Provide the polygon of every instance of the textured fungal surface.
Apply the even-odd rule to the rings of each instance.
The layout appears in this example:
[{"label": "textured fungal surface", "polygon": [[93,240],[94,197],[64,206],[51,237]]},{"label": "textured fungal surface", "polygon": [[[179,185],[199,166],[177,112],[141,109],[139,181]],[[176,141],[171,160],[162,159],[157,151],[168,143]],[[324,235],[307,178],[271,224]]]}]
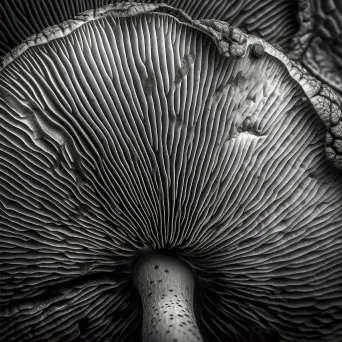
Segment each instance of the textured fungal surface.
[{"label": "textured fungal surface", "polygon": [[293,43],[293,48],[290,54],[292,58],[299,60],[311,73],[324,82],[328,84],[339,93],[342,99],[342,2],[339,0],[300,0],[300,18],[301,26],[294,38]]},{"label": "textured fungal surface", "polygon": [[[289,54],[291,58],[300,62],[316,77],[331,87],[342,96],[342,2],[337,0],[199,0],[141,0],[140,3],[164,3],[183,10],[194,19],[208,18],[225,21],[230,24],[238,27],[248,34],[256,35],[274,44]],[[123,2],[119,0],[28,0],[22,1],[2,0],[0,4],[0,59],[29,36],[39,33],[45,28],[73,18],[81,12],[110,4]]]},{"label": "textured fungal surface", "polygon": [[[3,60],[0,73],[0,261],[0,341],[114,341],[137,340],[133,335],[141,322],[141,304],[132,293],[130,285],[132,263],[140,254],[155,250],[169,250],[196,270],[199,287],[197,323],[205,340],[334,342],[342,340],[342,210],[342,186],[340,168],[340,103],[333,92],[266,42],[219,21],[194,20],[166,6],[125,4],[88,12],[74,20],[51,28],[25,42]],[[326,139],[332,151],[324,147]]]},{"label": "textured fungal surface", "polygon": [[199,342],[203,341],[196,322],[193,305],[195,281],[194,275],[187,265],[173,257],[157,254],[151,254],[139,261],[133,272],[134,281],[140,293],[143,303],[144,313],[144,317],[142,337],[142,341],[179,342],[184,341],[195,342]]},{"label": "textured fungal surface", "polygon": [[[281,45],[285,50],[289,49],[292,37],[298,31],[299,23],[297,16],[298,8],[297,1],[289,0],[176,0],[142,0],[141,3],[164,3],[183,10],[194,19],[210,18],[219,20],[223,20],[232,25],[237,26],[248,33],[257,35],[267,40]],[[3,0],[0,3],[0,58],[18,45],[28,37],[41,31],[45,28],[73,18],[81,12],[103,6],[123,2],[118,0],[27,0],[23,1]]]}]

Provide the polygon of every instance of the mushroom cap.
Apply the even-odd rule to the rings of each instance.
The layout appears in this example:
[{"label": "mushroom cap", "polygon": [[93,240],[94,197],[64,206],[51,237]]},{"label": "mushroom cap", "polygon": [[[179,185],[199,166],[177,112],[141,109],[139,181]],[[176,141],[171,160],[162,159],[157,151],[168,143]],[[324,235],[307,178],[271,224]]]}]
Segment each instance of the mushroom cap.
[{"label": "mushroom cap", "polygon": [[[199,324],[207,339],[243,341],[338,341],[342,336],[342,256],[342,186],[340,173],[326,159],[324,144],[327,128],[339,127],[340,102],[329,88],[307,74],[305,70],[262,39],[247,35],[223,22],[212,20],[193,20],[182,12],[165,5],[120,4],[86,12],[76,19],[48,29],[26,41],[4,59],[0,73],[0,148],[1,278],[0,341],[120,341],[129,339],[140,323],[138,302],[128,287],[132,262],[143,253],[155,250],[168,250],[196,269],[201,296],[198,306]],[[337,129],[330,150],[341,148]],[[337,153],[328,155],[338,167],[342,164]]]},{"label": "mushroom cap", "polygon": [[[141,3],[154,3],[163,2],[169,5],[183,10],[194,19],[209,18],[225,21],[232,25],[237,26],[247,33],[257,35],[269,42],[278,43],[284,50],[289,50],[293,35],[297,32],[299,25],[297,17],[298,7],[297,1],[289,0],[184,0],[165,0],[161,1],[151,0],[142,0]],[[40,32],[45,28],[73,18],[80,13],[89,10],[111,4],[123,2],[119,0],[47,0],[28,0],[22,1],[2,0],[0,4],[0,58],[20,44],[23,40],[32,35]]]},{"label": "mushroom cap", "polygon": [[342,3],[340,0],[302,0],[299,9],[300,28],[293,38],[292,47],[290,54],[291,58],[299,61],[316,77],[327,84],[337,92],[342,100]]},{"label": "mushroom cap", "polygon": [[[290,58],[301,63],[317,78],[326,83],[337,92],[342,100],[342,61],[341,57],[342,13],[342,2],[338,0],[217,0],[162,0],[167,4],[183,10],[194,19],[209,18],[225,21],[231,25],[236,26],[246,33],[256,35],[279,47],[288,53]],[[41,31],[45,28],[73,18],[81,12],[106,5],[121,2],[120,0],[28,0],[22,1],[2,0],[0,4],[0,59],[17,46],[26,38]],[[142,0],[141,3],[158,3],[156,0]]]}]

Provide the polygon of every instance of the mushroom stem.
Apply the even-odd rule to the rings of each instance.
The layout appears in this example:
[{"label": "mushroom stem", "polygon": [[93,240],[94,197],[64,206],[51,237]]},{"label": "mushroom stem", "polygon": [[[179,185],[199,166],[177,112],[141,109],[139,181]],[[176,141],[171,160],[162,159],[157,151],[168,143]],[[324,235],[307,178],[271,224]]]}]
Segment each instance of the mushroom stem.
[{"label": "mushroom stem", "polygon": [[160,342],[203,341],[196,322],[193,306],[193,298],[195,282],[194,276],[192,271],[185,263],[178,259],[166,255],[158,254],[153,254],[145,257],[139,261],[134,270],[133,275],[133,280],[142,298],[143,310],[143,342]]}]

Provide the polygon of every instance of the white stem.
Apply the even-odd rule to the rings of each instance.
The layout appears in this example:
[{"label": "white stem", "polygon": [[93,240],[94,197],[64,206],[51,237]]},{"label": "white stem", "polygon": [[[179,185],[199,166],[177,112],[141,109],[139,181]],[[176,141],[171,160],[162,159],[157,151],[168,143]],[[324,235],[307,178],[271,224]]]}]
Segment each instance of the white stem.
[{"label": "white stem", "polygon": [[203,341],[196,322],[193,307],[193,298],[195,281],[193,273],[185,263],[176,258],[160,254],[151,254],[139,261],[133,272],[133,279],[142,299],[144,316],[143,319],[143,342],[180,342],[185,341],[194,342]]}]

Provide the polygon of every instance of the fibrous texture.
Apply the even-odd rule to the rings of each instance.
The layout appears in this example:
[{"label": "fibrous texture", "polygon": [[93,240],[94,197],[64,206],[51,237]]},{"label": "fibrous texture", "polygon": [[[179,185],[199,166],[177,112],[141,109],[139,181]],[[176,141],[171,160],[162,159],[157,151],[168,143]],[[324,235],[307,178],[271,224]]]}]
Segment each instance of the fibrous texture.
[{"label": "fibrous texture", "polygon": [[[183,10],[193,18],[209,18],[223,20],[232,25],[237,26],[248,33],[257,35],[271,42],[280,44],[284,49],[288,51],[293,36],[298,29],[299,23],[297,16],[298,8],[297,1],[287,0],[184,0],[165,0],[161,1],[151,0],[142,0],[141,3],[164,3]],[[2,0],[0,4],[0,59],[29,36],[40,32],[45,28],[73,18],[80,13],[87,10],[98,8],[105,5],[123,2],[119,0],[30,0],[21,1]]]},{"label": "fibrous texture", "polygon": [[342,97],[342,2],[339,0],[300,0],[300,18],[301,26],[293,40],[293,47],[290,53],[291,58],[298,60],[315,76],[330,86],[339,93],[341,99]]},{"label": "fibrous texture", "polygon": [[[162,2],[183,10],[193,18],[208,18],[225,21],[231,25],[241,28],[244,32],[258,36],[280,47],[289,54],[291,58],[300,62],[316,77],[334,89],[342,97],[342,27],[342,3],[338,0],[209,0],[192,0],[166,0],[162,1],[148,0],[142,0],[141,3],[151,3]],[[120,3],[120,0],[78,0],[74,1],[64,0],[31,0],[19,1],[3,0],[0,4],[0,59],[30,36],[40,32],[45,28],[72,18],[84,11],[110,4]]]},{"label": "fibrous texture", "polygon": [[[340,104],[331,91],[267,43],[219,21],[195,21],[166,6],[136,6],[127,4],[88,12],[76,20],[51,28],[23,44],[4,60],[0,74],[0,179],[1,279],[0,341],[127,341],[139,322],[139,302],[135,301],[128,286],[132,261],[142,253],[154,250],[169,250],[196,269],[201,288],[198,323],[205,339],[244,341],[337,341],[342,339],[342,255],[342,186],[340,174],[326,159],[324,144],[327,128]],[[336,166],[342,165],[336,152],[332,158]],[[251,46],[260,44],[257,58]]]}]

